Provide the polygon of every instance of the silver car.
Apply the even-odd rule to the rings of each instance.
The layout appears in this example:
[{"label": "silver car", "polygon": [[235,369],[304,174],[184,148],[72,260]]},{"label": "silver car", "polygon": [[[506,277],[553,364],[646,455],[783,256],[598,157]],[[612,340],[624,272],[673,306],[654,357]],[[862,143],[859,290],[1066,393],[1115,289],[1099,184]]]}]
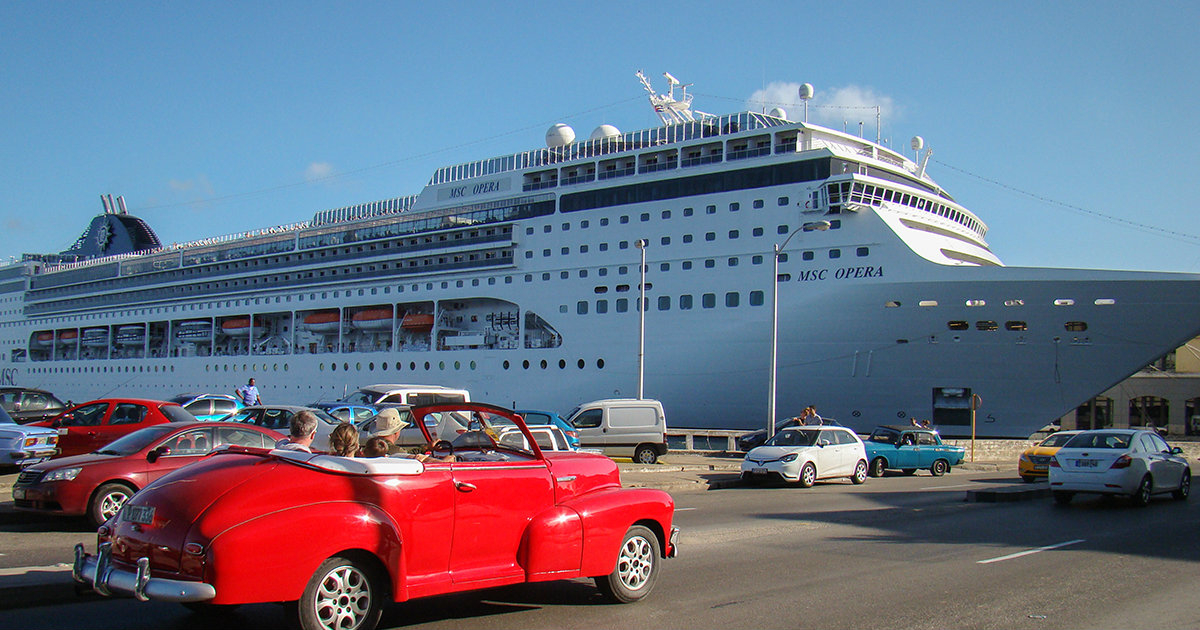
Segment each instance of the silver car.
[{"label": "silver car", "polygon": [[4,408],[0,407],[0,468],[6,468],[14,465],[21,468],[43,461],[57,454],[58,435],[56,430],[43,427],[37,427],[17,424]]}]

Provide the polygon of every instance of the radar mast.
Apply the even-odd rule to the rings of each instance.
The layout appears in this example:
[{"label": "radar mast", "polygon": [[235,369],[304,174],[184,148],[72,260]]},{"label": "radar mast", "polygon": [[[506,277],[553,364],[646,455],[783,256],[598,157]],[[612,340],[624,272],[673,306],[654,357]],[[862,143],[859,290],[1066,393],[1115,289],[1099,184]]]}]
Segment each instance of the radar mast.
[{"label": "radar mast", "polygon": [[[654,110],[664,125],[676,124],[696,121],[697,114],[701,119],[712,117],[712,115],[699,111],[691,111],[692,96],[685,91],[693,84],[681,84],[674,76],[667,72],[662,73],[670,85],[667,94],[658,94],[640,69],[636,74],[649,96],[649,100]],[[681,98],[677,101],[674,96],[674,90],[677,85],[681,90]]]}]

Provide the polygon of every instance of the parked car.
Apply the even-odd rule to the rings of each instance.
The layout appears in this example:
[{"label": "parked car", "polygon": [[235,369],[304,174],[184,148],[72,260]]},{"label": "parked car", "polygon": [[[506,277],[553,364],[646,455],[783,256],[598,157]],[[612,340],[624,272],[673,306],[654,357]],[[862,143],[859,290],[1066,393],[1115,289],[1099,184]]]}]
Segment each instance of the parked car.
[{"label": "parked car", "polygon": [[243,408],[242,402],[236,396],[225,394],[184,393],[173,397],[170,401],[179,404],[199,420],[218,420]]},{"label": "parked car", "polygon": [[517,410],[517,413],[521,414],[528,426],[548,425],[557,427],[562,431],[568,441],[571,449],[578,449],[580,444],[578,433],[573,425],[569,423],[555,412],[539,410]]},{"label": "parked car", "polygon": [[57,454],[58,433],[54,429],[17,424],[7,412],[0,406],[0,471],[12,466],[25,467],[40,462]]},{"label": "parked car", "polygon": [[906,474],[914,474],[918,469],[927,468],[935,476],[940,476],[949,472],[953,466],[961,464],[965,457],[965,448],[944,444],[940,436],[935,430],[912,427],[894,426],[880,426],[875,429],[864,443],[869,463],[869,473],[875,477],[881,477],[886,469],[899,469]]},{"label": "parked car", "polygon": [[361,405],[378,406],[384,403],[413,406],[471,401],[468,390],[447,388],[442,386],[413,384],[376,384],[363,387],[338,402]]},{"label": "parked car", "polygon": [[290,433],[290,417],[299,412],[305,410],[312,412],[318,419],[316,435],[312,443],[313,450],[329,451],[329,435],[340,421],[319,409],[296,405],[258,405],[243,408],[237,412],[226,417],[223,421],[251,424],[276,431],[286,436]]},{"label": "parked car", "polygon": [[1190,492],[1191,474],[1189,464],[1178,447],[1171,447],[1156,431],[1129,429],[1086,430],[1074,436],[1061,447],[1050,462],[1049,477],[1051,491],[1056,503],[1067,504],[1078,493],[1129,496],[1136,506],[1146,506],[1154,494],[1170,492],[1176,500],[1186,500]]},{"label": "parked car", "polygon": [[71,408],[50,420],[35,423],[31,425],[56,428],[59,436],[59,457],[65,457],[94,451],[119,438],[145,427],[168,422],[180,422],[195,421],[194,417],[176,403],[155,400],[131,398],[109,398],[90,401]]},{"label": "parked car", "polygon": [[14,507],[18,510],[68,516],[85,515],[96,527],[111,518],[134,493],[159,477],[195,461],[228,444],[270,449],[282,435],[269,429],[241,424],[193,421],[165,423],[141,429],[125,436],[92,453],[57,459],[32,466],[21,473],[12,489]]},{"label": "parked car", "polygon": [[568,415],[567,422],[574,426],[583,447],[599,450],[610,457],[629,457],[640,464],[653,464],[668,451],[665,414],[660,401],[649,399],[604,399],[586,403],[577,407]]},{"label": "parked car", "polygon": [[1061,447],[1080,431],[1061,431],[1050,435],[1037,444],[1023,451],[1018,460],[1018,468],[1020,476],[1024,482],[1029,483],[1049,477],[1049,462]]},{"label": "parked car", "polygon": [[[570,451],[577,450],[572,448],[565,433],[555,425],[527,425],[530,434],[543,452],[554,451]],[[526,450],[532,450],[524,434],[517,426],[501,426],[496,441],[500,444]]]},{"label": "parked car", "polygon": [[7,412],[17,424],[25,424],[49,419],[63,412],[67,406],[51,393],[45,390],[19,387],[0,387],[0,408]]},{"label": "parked car", "polygon": [[358,425],[374,417],[378,411],[377,407],[366,405],[358,405],[339,402],[319,402],[311,404],[310,407],[321,409],[333,417],[340,421],[347,422]]},{"label": "parked car", "polygon": [[[736,438],[736,443],[737,447],[740,451],[747,452],[754,448],[763,444],[767,439],[767,429],[760,429],[754,431],[748,432],[741,435]],[[805,426],[799,417],[793,417],[785,420],[777,424],[775,428],[776,432],[789,428],[801,426]],[[841,426],[837,420],[830,418],[821,418],[821,426]]]},{"label": "parked car", "polygon": [[846,477],[856,484],[862,484],[867,478],[867,459],[862,440],[849,429],[829,426],[805,426],[785,429],[779,432],[763,445],[753,449],[746,454],[741,466],[742,479],[751,482],[757,482],[773,477],[792,482],[798,482],[801,487],[809,488],[819,479]]},{"label": "parked car", "polygon": [[[596,454],[540,451],[531,435],[532,451],[497,443],[475,429],[437,447],[456,456],[456,463],[396,457],[346,458],[322,454],[232,448],[166,476],[137,493],[116,516],[99,529],[96,555],[76,546],[73,576],[102,594],[133,595],[143,599],[222,606],[264,602],[289,602],[290,616],[303,628],[375,628],[385,604],[452,592],[527,582],[592,577],[601,591],[616,602],[637,602],[652,593],[663,559],[676,555],[678,530],[672,524],[674,504],[669,494],[655,489],[621,487],[616,463]],[[414,408],[419,427],[427,416],[502,417],[528,432],[517,413],[477,402]],[[281,532],[309,532],[300,545],[279,544]]]}]

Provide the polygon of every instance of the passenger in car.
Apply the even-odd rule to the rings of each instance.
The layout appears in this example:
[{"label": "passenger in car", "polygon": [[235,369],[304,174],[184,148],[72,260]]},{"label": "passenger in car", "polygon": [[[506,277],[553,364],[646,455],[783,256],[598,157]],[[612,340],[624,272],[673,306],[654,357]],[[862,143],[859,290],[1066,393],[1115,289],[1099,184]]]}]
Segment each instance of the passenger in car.
[{"label": "passenger in car", "polygon": [[359,439],[357,430],[350,423],[342,422],[331,432],[329,439],[332,454],[345,457],[353,457],[357,455],[359,451]]},{"label": "passenger in car", "polygon": [[412,458],[422,462],[431,461],[454,461],[453,454],[443,458],[437,458],[425,453],[410,453],[407,447],[397,444],[400,431],[409,424],[401,419],[398,411],[394,408],[385,408],[376,415],[375,420],[376,431],[372,433],[372,438],[380,438],[387,442],[387,455]]},{"label": "passenger in car", "polygon": [[381,437],[371,437],[363,447],[358,456],[361,457],[371,458],[386,457],[388,453],[389,447],[388,441]]},{"label": "passenger in car", "polygon": [[275,446],[276,449],[301,451],[312,453],[311,446],[319,422],[316,416],[307,410],[294,414],[289,421],[289,436],[277,442]]}]

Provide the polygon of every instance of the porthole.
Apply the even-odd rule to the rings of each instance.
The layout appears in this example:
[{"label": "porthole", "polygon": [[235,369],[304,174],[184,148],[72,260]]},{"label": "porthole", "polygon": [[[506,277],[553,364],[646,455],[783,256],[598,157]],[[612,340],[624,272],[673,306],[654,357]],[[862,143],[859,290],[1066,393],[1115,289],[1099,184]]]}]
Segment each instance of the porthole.
[{"label": "porthole", "polygon": [[424,369],[425,371],[429,371],[431,367],[431,366],[430,362],[426,361],[425,363],[424,361]]},{"label": "porthole", "polygon": [[923,300],[918,303],[919,306],[924,307],[934,307],[938,306],[938,302],[935,300]]},{"label": "porthole", "polygon": [[1007,307],[1015,307],[1024,306],[1024,300],[1018,299],[1005,300],[1004,305]]},{"label": "porthole", "polygon": [[323,363],[322,362],[319,366],[319,371],[325,371],[325,364]]},{"label": "porthole", "polygon": [[415,362],[410,362],[410,366],[409,367],[410,371],[414,371],[418,368]]},{"label": "porthole", "polygon": [[1064,326],[1065,330],[1072,332],[1082,332],[1087,331],[1088,327],[1087,322],[1077,321],[1073,321],[1069,322],[1066,322]]},{"label": "porthole", "polygon": [[438,365],[438,369],[444,371],[445,369],[445,362],[443,361],[439,361]]},{"label": "porthole", "polygon": [[597,368],[599,369],[603,369],[605,364],[604,360],[602,359],[598,359],[597,362]]},{"label": "porthole", "polygon": [[1053,301],[1055,306],[1073,306],[1075,303],[1074,299],[1057,299]]},{"label": "porthole", "polygon": [[502,362],[502,367],[505,371],[506,370],[510,369],[510,361],[506,360]]},{"label": "porthole", "polygon": [[343,371],[349,371],[349,367],[348,362],[344,362],[343,365]]},{"label": "porthole", "polygon": [[476,361],[472,360],[469,364],[469,368],[474,371],[477,367]]},{"label": "porthole", "polygon": [[998,330],[997,322],[989,320],[985,320],[981,321],[976,321],[976,329],[982,331],[989,331],[989,332]]},{"label": "porthole", "polygon": [[1005,329],[1009,331],[1028,331],[1026,322],[1022,321],[1007,321],[1005,324]]},{"label": "porthole", "polygon": [[1101,298],[1095,300],[1094,304],[1098,306],[1105,305],[1114,305],[1116,300],[1109,298]]},{"label": "porthole", "polygon": [[356,368],[355,366],[356,371],[361,371],[361,362],[356,362]]},{"label": "porthole", "polygon": [[331,363],[330,366],[331,371],[337,371],[338,367],[336,363]]},{"label": "porthole", "polygon": [[543,370],[547,368],[548,366],[548,362],[544,359],[540,361],[540,366]]},{"label": "porthole", "polygon": [[[289,364],[285,363],[283,366],[283,371],[286,372],[289,370]],[[174,368],[174,366],[172,366],[172,371]]]},{"label": "porthole", "polygon": [[459,361],[455,361],[453,365],[455,370],[460,370],[461,368],[461,362]]},{"label": "porthole", "polygon": [[586,364],[584,360],[580,358],[577,362],[577,365],[578,369],[584,369]]},{"label": "porthole", "polygon": [[968,307],[979,307],[986,306],[986,301],[979,299],[975,299],[971,300],[967,300],[964,304]]},{"label": "porthole", "polygon": [[528,360],[523,360],[522,365],[523,369],[528,369],[530,365]]},{"label": "porthole", "polygon": [[969,330],[969,322],[958,320],[948,322],[948,328],[951,330],[961,331],[962,330]]}]

